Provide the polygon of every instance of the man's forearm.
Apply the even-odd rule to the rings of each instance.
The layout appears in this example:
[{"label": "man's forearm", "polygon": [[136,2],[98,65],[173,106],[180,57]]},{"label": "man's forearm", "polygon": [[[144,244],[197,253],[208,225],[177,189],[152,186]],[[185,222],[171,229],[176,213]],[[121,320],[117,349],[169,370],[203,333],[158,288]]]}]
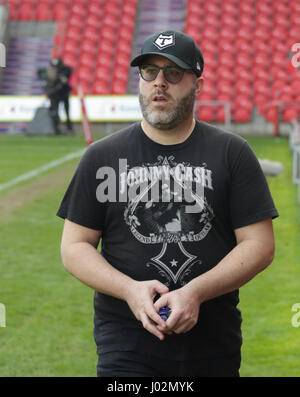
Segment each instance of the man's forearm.
[{"label": "man's forearm", "polygon": [[95,290],[114,297],[125,300],[127,293],[127,291],[133,281],[130,277],[122,273],[109,264],[106,260],[97,250],[94,246],[86,242],[76,242],[69,245],[62,250],[62,257],[65,268],[75,277],[88,286]]},{"label": "man's forearm", "polygon": [[200,303],[214,298],[230,292],[239,288],[248,282],[257,274],[266,268],[273,261],[273,250],[272,246],[268,247],[262,242],[252,240],[248,240],[240,243],[225,257],[213,268],[207,272],[199,276],[186,285],[186,287],[193,289],[198,298]]}]

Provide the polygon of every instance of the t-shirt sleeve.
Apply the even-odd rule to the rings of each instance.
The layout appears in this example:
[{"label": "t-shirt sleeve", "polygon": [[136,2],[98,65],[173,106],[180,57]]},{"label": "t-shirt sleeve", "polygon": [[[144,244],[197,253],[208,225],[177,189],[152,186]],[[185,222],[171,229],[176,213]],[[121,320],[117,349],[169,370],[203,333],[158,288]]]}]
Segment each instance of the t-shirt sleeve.
[{"label": "t-shirt sleeve", "polygon": [[278,217],[278,213],[275,207],[266,178],[259,162],[253,151],[246,141],[244,143],[235,162],[232,167],[231,174],[232,181],[230,195],[230,206],[232,225],[234,229],[241,227],[270,218],[274,218]]},{"label": "t-shirt sleeve", "polygon": [[66,219],[83,226],[97,230],[103,230],[104,226],[105,213],[106,209],[105,203],[102,203],[97,200],[96,193],[98,183],[96,178],[97,168],[94,152],[91,146],[89,147],[80,161],[73,177],[64,196],[56,216]]}]

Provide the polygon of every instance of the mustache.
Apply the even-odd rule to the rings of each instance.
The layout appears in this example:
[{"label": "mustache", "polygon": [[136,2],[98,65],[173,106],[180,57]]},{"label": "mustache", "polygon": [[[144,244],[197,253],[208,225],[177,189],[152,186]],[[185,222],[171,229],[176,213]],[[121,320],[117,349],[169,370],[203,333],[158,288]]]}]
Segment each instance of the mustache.
[{"label": "mustache", "polygon": [[173,99],[172,96],[164,91],[157,89],[159,90],[155,90],[150,96],[150,101],[151,101],[157,96],[163,96],[168,99]]}]

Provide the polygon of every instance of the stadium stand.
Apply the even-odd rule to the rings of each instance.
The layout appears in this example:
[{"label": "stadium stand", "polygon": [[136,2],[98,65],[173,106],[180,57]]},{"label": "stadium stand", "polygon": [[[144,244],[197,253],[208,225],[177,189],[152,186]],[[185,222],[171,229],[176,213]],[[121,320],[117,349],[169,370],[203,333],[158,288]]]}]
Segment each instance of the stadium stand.
[{"label": "stadium stand", "polygon": [[[187,0],[185,32],[193,37],[203,50],[205,62],[204,76],[206,80],[205,88],[198,100],[226,101],[230,103],[232,120],[238,122],[251,122],[256,114],[262,116],[268,121],[276,122],[278,115],[278,106],[280,105],[282,121],[289,122],[299,117],[300,111],[299,93],[300,81],[300,71],[291,66],[289,51],[293,44],[300,41],[300,4],[298,0],[262,0],[258,1],[212,0],[208,2],[203,0]],[[201,106],[198,111],[198,117],[209,122],[216,121],[224,121],[224,111],[216,106],[205,107]]]},{"label": "stadium stand", "polygon": [[[90,1],[82,0],[45,0],[41,1],[31,0],[5,0],[1,2],[9,7],[11,21],[34,22],[47,22],[52,21],[56,22],[56,31],[52,43],[53,50],[47,53],[48,61],[51,56],[61,56],[65,63],[73,67],[75,71],[72,76],[73,94],[77,94],[77,87],[80,82],[85,94],[125,94],[127,89],[130,55],[131,57],[131,45],[135,23],[137,0],[131,0],[94,0]],[[22,48],[23,54],[19,54],[19,60],[38,69],[41,51],[40,46],[36,46],[37,58],[24,57],[28,49],[21,39],[12,38],[9,50],[12,57],[8,61],[8,75],[10,70],[10,62],[14,63],[14,47]],[[4,79],[8,82],[2,88],[1,94],[24,94],[20,89],[20,84],[16,75],[15,86],[6,75]],[[31,48],[34,43],[40,42],[44,49],[45,41],[36,37],[27,40]],[[38,90],[29,91],[34,95],[42,92]],[[113,82],[115,76],[119,77],[117,83]]]},{"label": "stadium stand", "polygon": [[[5,72],[5,82],[2,86],[1,94],[22,94],[30,86],[30,93],[41,93],[41,87],[35,79],[32,69],[42,65],[47,56],[61,56],[65,62],[74,68],[71,83],[75,95],[79,82],[85,94],[137,94],[137,71],[129,69],[129,62],[132,54],[138,52],[145,37],[155,31],[167,29],[181,30],[192,36],[203,50],[205,62],[204,76],[206,81],[204,89],[197,100],[207,103],[196,110],[200,119],[210,122],[224,122],[226,115],[224,102],[230,104],[230,114],[233,122],[249,123],[259,117],[276,124],[280,121],[289,122],[299,118],[299,101],[300,71],[291,66],[291,56],[290,49],[293,43],[300,42],[300,0],[249,0],[245,1],[229,0],[167,0],[163,1],[153,0],[41,0],[2,0],[9,8],[11,21],[24,22],[55,23],[56,29],[52,38],[48,40],[36,37],[31,39],[12,38],[8,52],[8,66]],[[17,74],[13,64],[21,61],[24,66]],[[39,54],[34,56],[31,51],[35,51]]]}]

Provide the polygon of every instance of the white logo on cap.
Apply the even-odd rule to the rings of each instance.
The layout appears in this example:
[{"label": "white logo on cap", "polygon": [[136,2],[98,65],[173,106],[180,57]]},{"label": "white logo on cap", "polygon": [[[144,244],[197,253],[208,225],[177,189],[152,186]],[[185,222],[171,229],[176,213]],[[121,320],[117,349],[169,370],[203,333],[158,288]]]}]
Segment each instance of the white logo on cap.
[{"label": "white logo on cap", "polygon": [[170,46],[175,45],[175,38],[173,34],[168,35],[160,34],[154,42],[157,48],[161,50]]},{"label": "white logo on cap", "polygon": [[199,62],[197,62],[197,69],[200,70],[201,70],[201,68]]}]

